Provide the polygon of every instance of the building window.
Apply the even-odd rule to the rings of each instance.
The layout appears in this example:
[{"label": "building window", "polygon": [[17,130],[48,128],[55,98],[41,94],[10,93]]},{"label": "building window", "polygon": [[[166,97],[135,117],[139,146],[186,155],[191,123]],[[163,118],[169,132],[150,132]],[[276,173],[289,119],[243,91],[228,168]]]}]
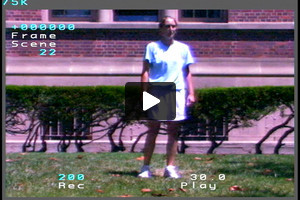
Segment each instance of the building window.
[{"label": "building window", "polygon": [[46,140],[59,140],[63,138],[66,139],[76,139],[88,140],[92,139],[92,135],[90,132],[90,127],[87,127],[77,119],[73,119],[75,120],[64,121],[62,122],[57,120],[55,121],[50,121],[47,125],[43,127],[42,131],[44,136]]},{"label": "building window", "polygon": [[114,10],[114,21],[152,21],[157,22],[159,17],[158,14],[159,14],[158,10]]},{"label": "building window", "polygon": [[227,22],[228,20],[228,14],[227,10],[182,10],[180,11],[179,20],[181,21],[188,22],[186,21],[197,22]]},{"label": "building window", "polygon": [[96,10],[50,10],[49,15],[49,19],[52,21],[96,21],[97,19],[97,15],[98,11]]},{"label": "building window", "polygon": [[228,140],[228,126],[226,122],[226,121],[225,117],[222,122],[219,122],[214,124],[210,124],[208,121],[204,120],[198,120],[194,122],[190,123],[186,123],[182,125],[181,130],[182,134],[180,136],[181,139],[190,140],[211,140],[211,136],[212,137],[217,141],[224,140]]}]

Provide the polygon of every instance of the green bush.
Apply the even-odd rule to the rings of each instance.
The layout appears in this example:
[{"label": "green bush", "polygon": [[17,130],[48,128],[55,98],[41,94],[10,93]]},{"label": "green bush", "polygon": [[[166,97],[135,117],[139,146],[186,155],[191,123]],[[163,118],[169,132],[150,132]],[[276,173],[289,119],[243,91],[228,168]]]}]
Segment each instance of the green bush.
[{"label": "green bush", "polygon": [[[57,87],[35,86],[12,86],[6,86],[6,108],[7,116],[17,112],[22,113],[29,113],[35,111],[36,117],[43,121],[59,120],[64,121],[75,117],[79,117],[83,120],[88,120],[94,113],[101,113],[104,118],[114,114],[120,116],[124,115],[124,87],[118,86],[96,86],[74,87]],[[275,110],[281,105],[291,105],[294,101],[294,86],[266,86],[262,87],[246,87],[197,89],[196,93],[198,99],[191,112],[193,117],[199,119],[204,119],[212,121],[217,120],[221,120],[225,117],[229,119],[242,120],[257,120],[261,117]]]},{"label": "green bush", "polygon": [[6,118],[7,124],[18,124],[16,114],[14,113],[25,114],[29,120],[39,119],[44,125],[52,121],[69,121],[75,117],[87,124],[91,124],[95,119],[102,120],[98,118],[110,117],[116,115],[123,116],[124,96],[124,88],[115,86],[76,87],[57,87],[35,86],[6,86]]},{"label": "green bush", "polygon": [[249,120],[258,120],[262,117],[277,109],[282,105],[290,105],[294,103],[294,86],[263,86],[261,87],[243,87],[221,88],[214,88],[197,90],[197,94],[198,100],[193,109],[192,110],[192,115],[194,118],[210,120],[210,121],[221,120],[225,117],[230,120],[248,121]]}]

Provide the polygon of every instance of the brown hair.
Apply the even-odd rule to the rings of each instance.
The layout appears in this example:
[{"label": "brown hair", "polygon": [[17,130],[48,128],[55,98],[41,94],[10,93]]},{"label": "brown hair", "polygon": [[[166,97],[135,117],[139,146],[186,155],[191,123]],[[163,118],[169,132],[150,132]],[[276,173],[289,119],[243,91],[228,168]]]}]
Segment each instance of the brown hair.
[{"label": "brown hair", "polygon": [[166,16],[164,17],[163,17],[159,23],[159,28],[162,28],[165,24],[165,23],[168,18],[173,19],[177,27],[177,23],[176,19],[170,16]]}]

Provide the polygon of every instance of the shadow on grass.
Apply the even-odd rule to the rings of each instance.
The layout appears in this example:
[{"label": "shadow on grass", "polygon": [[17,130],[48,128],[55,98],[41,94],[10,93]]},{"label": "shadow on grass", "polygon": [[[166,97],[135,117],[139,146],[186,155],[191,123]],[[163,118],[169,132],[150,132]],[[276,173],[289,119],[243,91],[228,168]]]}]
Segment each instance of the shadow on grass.
[{"label": "shadow on grass", "polygon": [[138,171],[134,170],[132,171],[107,171],[106,174],[108,174],[112,176],[128,176],[137,177],[138,175]]}]

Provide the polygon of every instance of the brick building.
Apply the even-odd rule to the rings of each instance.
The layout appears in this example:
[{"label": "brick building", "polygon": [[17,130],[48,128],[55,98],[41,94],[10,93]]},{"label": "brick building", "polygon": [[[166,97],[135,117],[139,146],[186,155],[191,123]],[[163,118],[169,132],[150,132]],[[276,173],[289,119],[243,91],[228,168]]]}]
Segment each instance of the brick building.
[{"label": "brick building", "polygon": [[[151,41],[158,40],[157,29],[159,20],[166,15],[175,17],[178,21],[178,32],[175,38],[189,45],[197,62],[191,67],[196,88],[211,87],[248,86],[271,85],[294,85],[294,10],[288,10],[6,10],[6,83],[21,85],[123,85],[129,81],[139,81],[145,45]],[[256,131],[256,138],[260,138],[268,127],[279,122],[267,119],[251,131]],[[40,42],[50,43],[55,41],[55,47],[41,47],[46,50],[46,55],[40,55],[40,47],[21,47],[21,42],[27,42],[25,46],[30,45],[31,42],[36,42],[38,46]],[[47,27],[52,26],[54,30],[28,30],[14,29],[25,25],[36,24],[39,28],[42,23]],[[245,141],[254,139],[237,133],[232,133],[231,140],[236,141],[242,137]],[[74,24],[75,30],[59,30],[59,24],[67,25]],[[48,38],[36,39],[30,38],[30,34],[45,34]],[[49,55],[49,49],[55,49],[55,55]],[[18,47],[13,47],[12,42],[18,40]],[[12,32],[18,32],[16,38],[12,38]],[[55,39],[49,39],[50,34],[55,34]],[[23,39],[21,33],[28,34]],[[293,134],[288,140],[293,142]]]},{"label": "brick building", "polygon": [[[179,23],[179,29],[176,39],[185,42],[190,46],[197,61],[192,70],[196,76],[201,76],[201,80],[196,80],[196,87],[233,86],[238,86],[258,84],[268,84],[272,85],[293,84],[294,30],[294,10],[137,10],[133,11],[121,10],[6,10],[6,23],[7,31],[6,38],[7,74],[9,83],[11,75],[24,74],[28,76],[37,73],[57,75],[92,74],[124,74],[119,81],[112,84],[122,84],[128,80],[137,80],[131,76],[138,76],[141,70],[141,62],[145,46],[149,42],[158,39],[157,32],[157,22],[162,16],[167,15],[175,17]],[[22,24],[41,24],[58,26],[60,24],[75,24],[75,30],[67,30],[59,31],[58,29],[45,31],[38,30],[34,31],[24,31],[29,34],[34,33],[55,34],[56,38],[52,41],[56,43],[55,48],[55,56],[48,55],[40,56],[40,48],[32,47],[12,47],[12,40],[18,39],[24,42],[41,42],[45,40],[21,38],[21,30],[10,28],[14,26],[18,27]],[[55,83],[42,81],[38,78],[30,81],[23,77],[20,83],[31,84],[45,84],[50,85]],[[108,80],[102,81],[97,78],[84,83],[84,85],[105,84]],[[230,75],[235,74],[240,75],[233,78],[234,84],[230,81],[226,81],[226,76],[221,79],[219,77],[227,74]],[[56,84],[78,84],[78,81],[64,83],[60,78],[53,76],[57,79]],[[18,37],[13,39],[11,33],[16,30],[19,32]],[[256,81],[245,81],[245,75],[253,77]],[[266,75],[264,81],[254,78]],[[128,79],[123,77],[130,74]],[[41,66],[41,62],[48,64]],[[273,80],[270,76],[278,78]],[[17,66],[22,62],[22,67]]]}]

